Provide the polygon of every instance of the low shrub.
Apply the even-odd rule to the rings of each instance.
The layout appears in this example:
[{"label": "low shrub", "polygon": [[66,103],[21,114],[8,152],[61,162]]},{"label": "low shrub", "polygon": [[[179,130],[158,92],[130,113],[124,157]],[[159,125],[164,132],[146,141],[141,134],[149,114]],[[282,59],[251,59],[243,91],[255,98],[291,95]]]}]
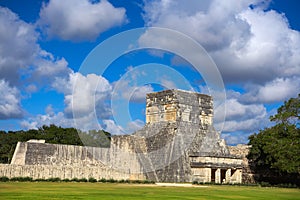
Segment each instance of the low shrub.
[{"label": "low shrub", "polygon": [[40,178],[39,178],[38,179],[34,179],[35,182],[43,182],[47,180]]},{"label": "low shrub", "polygon": [[0,177],[0,182],[5,182],[9,181],[9,178],[5,176],[1,176],[3,177]]},{"label": "low shrub", "polygon": [[98,180],[98,182],[101,182],[104,183],[108,181],[104,178],[100,178],[102,179]]},{"label": "low shrub", "polygon": [[77,181],[79,182],[85,182],[89,181],[85,178],[82,178]]},{"label": "low shrub", "polygon": [[270,187],[272,185],[268,182],[261,182],[258,184],[262,187]]},{"label": "low shrub", "polygon": [[34,180],[30,177],[14,177],[10,179],[10,181],[25,182],[30,182]]},{"label": "low shrub", "polygon": [[91,177],[88,179],[88,182],[92,182],[93,183],[98,181],[94,178],[92,177]]},{"label": "low shrub", "polygon": [[61,179],[57,177],[53,178],[49,178],[45,181],[52,182],[57,182],[61,181]]},{"label": "low shrub", "polygon": [[110,183],[114,183],[118,182],[118,181],[111,178],[112,179],[109,179],[106,181]]},{"label": "low shrub", "polygon": [[299,187],[295,184],[289,183],[284,183],[276,185],[276,187],[285,188],[295,188]]},{"label": "low shrub", "polygon": [[130,183],[130,181],[131,180],[127,179],[126,178],[125,183]]},{"label": "low shrub", "polygon": [[125,181],[126,180],[122,179],[117,182],[119,183],[125,183]]},{"label": "low shrub", "polygon": [[79,179],[78,178],[74,178],[70,180],[73,182],[79,182]]},{"label": "low shrub", "polygon": [[138,184],[142,183],[142,181],[140,180],[132,180],[131,183]]},{"label": "low shrub", "polygon": [[149,180],[143,180],[142,183],[145,184],[154,184],[156,182]]}]

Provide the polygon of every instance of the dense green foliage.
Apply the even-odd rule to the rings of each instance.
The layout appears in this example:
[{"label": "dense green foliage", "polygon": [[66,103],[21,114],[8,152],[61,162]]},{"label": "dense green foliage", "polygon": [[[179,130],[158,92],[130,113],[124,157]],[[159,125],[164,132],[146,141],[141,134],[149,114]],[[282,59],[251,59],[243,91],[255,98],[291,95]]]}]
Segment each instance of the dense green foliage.
[{"label": "dense green foliage", "polygon": [[292,98],[286,102],[277,110],[277,114],[270,117],[271,121],[275,122],[275,126],[261,130],[258,134],[254,134],[249,137],[249,144],[252,145],[249,153],[248,158],[252,164],[255,171],[263,175],[259,178],[270,176],[276,177],[281,179],[284,177],[294,177],[289,180],[299,182],[300,168],[300,122],[300,93],[297,98]]},{"label": "dense green foliage", "polygon": [[224,199],[270,199],[274,200],[278,199],[299,199],[300,193],[299,189],[276,188],[237,186],[226,186],[228,185],[212,186],[184,187],[164,187],[152,185],[119,184],[113,183],[100,183],[54,182],[5,182],[0,184],[0,199],[20,199],[24,200],[41,199],[86,199],[125,200],[139,200],[158,199],[165,200],[169,199],[171,200],[178,199],[185,200],[217,199],[215,200]]},{"label": "dense green foliage", "polygon": [[109,147],[110,143],[110,133],[103,131],[97,131],[93,130],[88,132],[77,131],[76,129],[72,128],[66,128],[58,127],[54,125],[48,126],[43,126],[37,130],[19,131],[10,131],[6,132],[4,131],[0,131],[0,163],[10,163],[12,157],[17,143],[19,141],[23,142],[32,139],[43,139],[47,142],[45,143],[63,144],[87,146],[104,147]]}]

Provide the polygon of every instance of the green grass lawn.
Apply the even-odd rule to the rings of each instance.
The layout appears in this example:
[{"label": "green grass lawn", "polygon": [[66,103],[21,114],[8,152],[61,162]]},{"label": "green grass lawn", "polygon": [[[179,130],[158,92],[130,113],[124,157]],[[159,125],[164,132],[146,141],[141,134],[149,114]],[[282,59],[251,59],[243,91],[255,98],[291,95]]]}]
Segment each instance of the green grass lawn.
[{"label": "green grass lawn", "polygon": [[166,187],[146,185],[122,184],[100,183],[83,183],[47,182],[2,182],[0,185],[0,200],[13,199],[22,199],[26,200],[39,199],[39,200],[46,199],[111,199],[115,200],[119,199],[123,200],[132,199],[140,199],[144,200],[149,199],[168,199],[172,200],[179,199],[198,199],[260,199],[268,199],[272,200],[279,199],[300,199],[300,189],[272,188],[257,187],[235,186],[218,186],[196,187],[187,188],[185,187]]}]

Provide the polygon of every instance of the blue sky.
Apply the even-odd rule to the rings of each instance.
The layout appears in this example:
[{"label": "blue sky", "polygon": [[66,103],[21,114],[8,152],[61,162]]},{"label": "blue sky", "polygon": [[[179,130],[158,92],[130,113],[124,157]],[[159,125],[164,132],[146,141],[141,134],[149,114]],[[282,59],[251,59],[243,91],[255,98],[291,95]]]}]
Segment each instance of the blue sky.
[{"label": "blue sky", "polygon": [[[187,89],[210,94],[206,80],[206,75],[200,73],[185,59],[166,49],[186,46],[186,42],[172,44],[170,38],[160,35],[142,34],[137,42],[161,46],[161,49],[138,49],[121,54],[108,66],[100,66],[111,52],[119,51],[121,45],[111,43],[95,57],[100,60],[98,66],[91,66],[90,73],[84,73],[84,61],[88,61],[90,53],[101,44],[124,31],[145,27],[160,27],[184,34],[203,47],[215,64],[224,82],[227,100],[222,103],[226,106],[226,118],[224,124],[220,117],[222,109],[215,109],[215,124],[228,144],[245,143],[249,135],[265,127],[270,126],[268,119],[284,101],[300,93],[300,30],[299,13],[296,9],[300,7],[299,0],[276,0],[272,1],[260,0],[246,0],[241,2],[217,0],[209,1],[151,0],[126,1],[122,0],[100,1],[76,0],[51,0],[47,1],[37,0],[0,0],[0,130],[13,130],[37,128],[45,124],[55,124],[65,127],[78,126],[83,129],[104,129],[115,134],[130,133],[144,125],[145,94],[167,88]],[[119,89],[117,105],[127,104],[130,117],[126,118],[125,114],[116,113],[111,103],[117,85]],[[189,55],[198,57],[196,53],[191,51]],[[103,73],[96,73],[101,69],[105,69]],[[128,42],[126,37],[124,43]]]}]

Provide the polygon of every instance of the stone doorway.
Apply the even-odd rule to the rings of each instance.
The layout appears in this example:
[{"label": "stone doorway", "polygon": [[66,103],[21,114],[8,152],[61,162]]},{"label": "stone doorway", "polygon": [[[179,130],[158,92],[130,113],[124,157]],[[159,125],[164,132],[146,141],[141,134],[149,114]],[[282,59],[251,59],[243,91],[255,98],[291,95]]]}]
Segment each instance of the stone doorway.
[{"label": "stone doorway", "polygon": [[226,169],[221,169],[221,183],[225,183],[226,181]]},{"label": "stone doorway", "polygon": [[211,182],[215,183],[216,181],[216,170],[218,169],[211,169]]}]

